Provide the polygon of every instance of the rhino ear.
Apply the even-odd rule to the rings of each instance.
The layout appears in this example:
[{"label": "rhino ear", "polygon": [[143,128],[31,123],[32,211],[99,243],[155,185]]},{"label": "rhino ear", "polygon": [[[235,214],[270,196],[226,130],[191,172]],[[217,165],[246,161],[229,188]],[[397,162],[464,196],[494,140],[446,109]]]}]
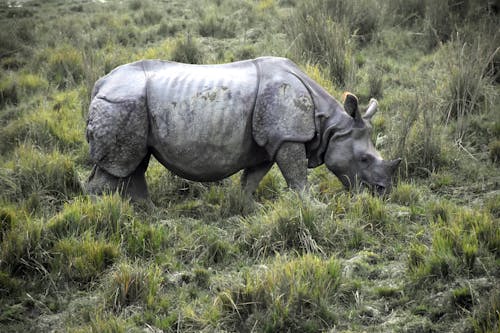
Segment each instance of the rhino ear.
[{"label": "rhino ear", "polygon": [[358,102],[358,98],[353,94],[348,92],[345,92],[343,96],[344,104],[344,108],[349,115],[354,119],[354,127],[358,128],[362,128],[366,127],[366,125],[363,119],[359,110]]},{"label": "rhino ear", "polygon": [[344,107],[345,111],[353,118],[356,118],[358,112],[359,115],[358,101],[358,98],[353,94],[349,92],[344,92],[342,99],[343,99]]}]

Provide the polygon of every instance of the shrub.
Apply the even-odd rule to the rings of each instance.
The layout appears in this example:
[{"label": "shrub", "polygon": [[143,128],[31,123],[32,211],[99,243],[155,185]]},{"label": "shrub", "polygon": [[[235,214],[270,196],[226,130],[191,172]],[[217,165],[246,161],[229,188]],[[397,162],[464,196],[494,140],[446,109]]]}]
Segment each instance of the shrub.
[{"label": "shrub", "polygon": [[346,85],[348,73],[350,69],[350,58],[352,49],[351,40],[348,29],[341,23],[333,21],[325,7],[327,4],[323,1],[319,1],[307,5],[303,4],[297,7],[288,27],[290,36],[293,40],[293,45],[295,52],[295,56],[305,62],[311,62],[314,64],[318,64],[326,69],[331,80],[342,86]]},{"label": "shrub", "polygon": [[392,107],[400,112],[401,118],[397,120],[396,128],[393,140],[394,140],[394,156],[401,156],[403,159],[403,166],[398,169],[403,176],[410,177],[414,176],[425,177],[429,176],[435,171],[450,164],[449,158],[443,150],[442,145],[444,135],[439,125],[439,115],[433,102],[428,96],[424,97],[419,94],[400,97],[400,101]]},{"label": "shrub", "polygon": [[472,46],[459,40],[447,44],[443,51],[446,55],[446,65],[450,74],[447,78],[446,85],[444,112],[446,120],[452,119],[457,121],[456,132],[457,137],[463,137],[467,131],[469,123],[467,118],[474,114],[483,113],[488,110],[489,106],[493,105],[495,93],[492,88],[494,77],[493,72],[488,69],[488,65],[499,50],[499,49],[492,51],[490,45],[479,39]]},{"label": "shrub", "polygon": [[[4,295],[9,296],[18,294],[23,288],[23,284],[22,280],[15,278],[12,277],[8,274],[3,271],[0,270],[0,288],[4,294]],[[1,316],[3,322],[6,318],[5,313],[6,312],[4,306],[2,306],[2,311],[4,312]]]},{"label": "shrub", "polygon": [[3,205],[1,206],[0,207],[0,243],[4,238],[4,236],[17,224],[18,216],[17,218],[17,213],[14,209],[13,207],[9,207],[8,205]]},{"label": "shrub", "polygon": [[129,4],[129,9],[133,11],[137,11],[138,10],[142,7],[143,3],[143,1],[141,0],[131,0]]},{"label": "shrub", "polygon": [[166,20],[162,21],[158,28],[157,34],[158,33],[161,37],[172,36],[173,36],[182,29],[182,28],[179,23],[173,22],[169,19],[170,20]]},{"label": "shrub", "polygon": [[11,76],[0,80],[0,109],[8,105],[17,105],[19,101],[19,97],[18,86]]},{"label": "shrub", "polygon": [[492,141],[491,141],[488,148],[489,148],[490,160],[494,163],[496,164],[500,164],[500,140],[494,140]]},{"label": "shrub", "polygon": [[384,90],[384,88],[383,71],[379,68],[375,66],[372,66],[368,71],[369,97],[380,98],[382,98]]},{"label": "shrub", "polygon": [[247,271],[243,277],[243,284],[235,283],[226,290],[218,294],[217,301],[223,311],[232,318],[235,327],[245,330],[256,329],[260,331],[279,331],[288,330],[300,332],[309,331],[319,331],[333,327],[335,320],[334,310],[331,306],[334,302],[335,294],[341,280],[341,270],[338,261],[333,258],[324,260],[311,255],[305,255],[285,262],[280,256],[268,265],[254,271]]},{"label": "shrub", "polygon": [[198,32],[201,36],[206,37],[212,37],[220,39],[229,38],[235,37],[235,33],[236,27],[233,20],[229,20],[224,17],[226,16],[218,16],[214,9],[209,11],[205,13],[205,14],[198,23]]},{"label": "shrub", "polygon": [[500,194],[495,194],[486,201],[486,208],[494,218],[500,218]]},{"label": "shrub", "polygon": [[453,32],[453,24],[452,22],[453,18],[450,12],[448,1],[426,1],[425,16],[426,27],[427,29],[428,47],[431,49],[440,44],[449,40]]},{"label": "shrub", "polygon": [[256,57],[257,53],[256,49],[251,45],[243,45],[235,50],[234,55],[234,61],[243,60],[254,58]]},{"label": "shrub", "polygon": [[84,79],[84,69],[83,54],[75,48],[69,45],[62,45],[48,52],[47,63],[47,73],[48,79],[56,84],[59,88],[66,88],[79,83]]},{"label": "shrub", "polygon": [[193,64],[198,64],[203,62],[203,56],[201,51],[196,40],[189,35],[186,35],[186,37],[177,39],[171,56],[171,60],[179,62]]},{"label": "shrub", "polygon": [[149,7],[151,8],[144,8],[142,12],[142,16],[139,20],[140,23],[144,25],[151,25],[158,24],[161,20],[163,16],[161,11],[154,7]]},{"label": "shrub", "polygon": [[500,290],[497,285],[489,294],[489,298],[484,302],[481,302],[478,308],[473,312],[471,320],[475,332],[481,333],[494,332],[498,331],[500,327],[499,308],[500,310]]},{"label": "shrub", "polygon": [[19,57],[20,55],[29,53],[29,47],[33,45],[35,41],[35,35],[33,32],[33,28],[32,21],[28,19],[18,19],[14,20],[5,21],[9,24],[3,24],[0,33],[0,58],[11,56],[15,56]]},{"label": "shrub", "polygon": [[384,17],[389,17],[394,20],[393,24],[396,25],[401,24],[409,26],[419,21],[425,17],[426,9],[426,1],[418,0],[390,0],[386,8],[387,12],[385,13]]}]

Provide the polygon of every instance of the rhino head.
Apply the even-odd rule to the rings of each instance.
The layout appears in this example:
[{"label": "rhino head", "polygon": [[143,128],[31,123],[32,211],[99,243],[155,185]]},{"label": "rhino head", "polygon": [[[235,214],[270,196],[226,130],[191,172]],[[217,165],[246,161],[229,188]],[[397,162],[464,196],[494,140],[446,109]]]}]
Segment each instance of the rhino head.
[{"label": "rhino head", "polygon": [[324,157],[324,161],[328,169],[334,173],[341,181],[346,188],[353,189],[365,186],[369,187],[373,191],[379,194],[389,193],[392,186],[392,176],[402,160],[399,158],[391,161],[383,160],[380,154],[376,149],[371,139],[372,130],[371,119],[376,112],[378,104],[375,99],[371,99],[369,105],[363,117],[359,110],[357,97],[349,93],[344,93],[344,109],[352,118],[351,126],[344,131],[338,132],[334,134],[330,137]]}]

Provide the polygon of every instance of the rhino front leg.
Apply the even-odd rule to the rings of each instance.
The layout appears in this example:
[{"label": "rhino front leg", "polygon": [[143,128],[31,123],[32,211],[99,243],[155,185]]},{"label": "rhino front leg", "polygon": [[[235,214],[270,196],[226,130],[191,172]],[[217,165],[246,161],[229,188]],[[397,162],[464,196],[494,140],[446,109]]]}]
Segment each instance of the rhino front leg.
[{"label": "rhino front leg", "polygon": [[270,169],[274,162],[265,162],[267,163],[260,164],[256,166],[244,169],[243,173],[241,177],[241,184],[243,191],[249,194],[253,194],[256,190],[260,182]]},{"label": "rhino front leg", "polygon": [[305,189],[307,182],[307,167],[308,161],[307,161],[305,145],[303,143],[289,142],[284,142],[276,153],[276,161],[289,187],[292,189],[301,191]]}]

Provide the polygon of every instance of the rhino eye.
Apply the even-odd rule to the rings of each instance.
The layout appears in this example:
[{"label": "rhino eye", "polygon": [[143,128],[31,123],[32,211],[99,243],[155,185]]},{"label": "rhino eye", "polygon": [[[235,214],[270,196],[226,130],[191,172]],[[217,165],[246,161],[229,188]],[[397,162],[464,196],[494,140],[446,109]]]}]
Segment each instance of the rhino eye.
[{"label": "rhino eye", "polygon": [[371,157],[373,156],[367,155],[362,155],[359,160],[361,161],[359,162],[366,164],[370,164],[373,158]]}]

